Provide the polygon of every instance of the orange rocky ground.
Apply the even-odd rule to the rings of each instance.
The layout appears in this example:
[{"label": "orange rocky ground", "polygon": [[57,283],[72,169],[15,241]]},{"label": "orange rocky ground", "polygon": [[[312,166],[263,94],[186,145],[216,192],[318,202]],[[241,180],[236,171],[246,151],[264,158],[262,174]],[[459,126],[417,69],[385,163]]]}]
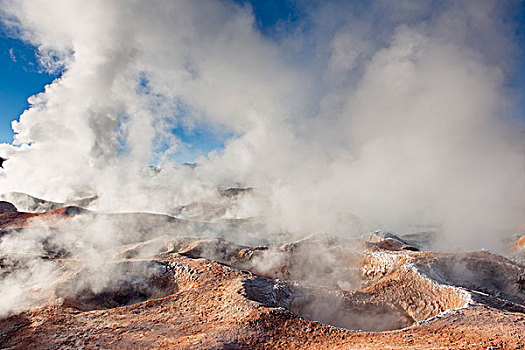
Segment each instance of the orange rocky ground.
[{"label": "orange rocky ground", "polygon": [[515,248],[525,248],[525,236],[522,236],[521,238],[516,241],[513,245]]},{"label": "orange rocky ground", "polygon": [[[132,349],[136,348],[159,349],[525,349],[525,264],[487,252],[473,252],[453,254],[422,252],[393,235],[378,232],[355,240],[326,236],[314,236],[280,247],[242,246],[221,239],[175,236],[164,230],[163,236],[121,243],[103,266],[112,277],[94,289],[83,282],[103,272],[95,269],[90,261],[73,258],[65,252],[47,252],[45,259],[52,259],[60,265],[62,274],[50,288],[30,291],[41,296],[41,305],[0,319],[0,347],[6,349],[69,349],[90,348]],[[12,228],[20,229],[29,214],[0,214],[4,238],[13,234]],[[38,222],[43,226],[52,219],[54,224],[71,220],[71,214],[63,210],[39,215],[47,219]],[[151,226],[161,217],[161,227],[172,229],[182,222],[159,216],[143,218]],[[94,215],[86,212],[75,211],[76,216]],[[3,269],[14,268],[5,263]]]},{"label": "orange rocky ground", "polygon": [[0,229],[14,229],[45,225],[48,226],[53,226],[64,221],[67,218],[87,211],[87,210],[77,207],[70,206],[42,213],[12,212],[0,213]]}]

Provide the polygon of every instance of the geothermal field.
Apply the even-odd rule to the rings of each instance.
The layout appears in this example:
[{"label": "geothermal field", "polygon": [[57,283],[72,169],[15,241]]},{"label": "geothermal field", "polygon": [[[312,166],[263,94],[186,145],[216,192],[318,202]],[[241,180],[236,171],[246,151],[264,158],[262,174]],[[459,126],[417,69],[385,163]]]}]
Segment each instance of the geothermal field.
[{"label": "geothermal field", "polygon": [[525,2],[513,0],[0,0],[0,349],[525,349]]},{"label": "geothermal field", "polygon": [[[435,231],[414,232],[400,237],[388,232],[377,231],[352,238],[319,233],[298,239],[287,233],[265,234],[265,227],[258,218],[226,219],[225,213],[253,194],[254,190],[229,189],[217,192],[218,201],[214,203],[195,203],[177,208],[170,215],[147,212],[103,213],[64,203],[54,203],[19,193],[5,193],[0,216],[0,233],[2,307],[0,345],[7,349],[117,348],[204,349],[337,349],[403,349],[519,349],[525,347],[525,263],[525,247],[518,243],[508,247],[506,256],[485,251],[434,252],[427,250],[439,236]],[[252,245],[237,243],[235,239],[256,242],[255,233],[265,238]],[[78,201],[88,207],[96,198]]]}]

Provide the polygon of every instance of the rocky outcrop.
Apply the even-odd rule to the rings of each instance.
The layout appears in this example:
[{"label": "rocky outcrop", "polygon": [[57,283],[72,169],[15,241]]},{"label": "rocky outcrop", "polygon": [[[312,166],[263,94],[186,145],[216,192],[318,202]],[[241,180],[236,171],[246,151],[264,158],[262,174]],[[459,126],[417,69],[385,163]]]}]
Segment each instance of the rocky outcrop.
[{"label": "rocky outcrop", "polygon": [[12,203],[5,201],[0,201],[0,214],[6,213],[10,213],[17,212],[17,208]]}]

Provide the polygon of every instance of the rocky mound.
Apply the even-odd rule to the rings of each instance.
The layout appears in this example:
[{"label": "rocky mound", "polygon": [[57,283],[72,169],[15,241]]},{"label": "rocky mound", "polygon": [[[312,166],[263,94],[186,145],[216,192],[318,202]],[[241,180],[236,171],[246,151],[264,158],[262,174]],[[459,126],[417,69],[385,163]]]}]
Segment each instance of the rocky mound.
[{"label": "rocky mound", "polygon": [[0,194],[0,198],[13,204],[22,211],[34,213],[41,213],[58,209],[69,206],[74,206],[86,208],[99,198],[96,195],[80,198],[68,200],[64,202],[55,202],[39,198],[20,192],[9,192],[7,193]]},{"label": "rocky mound", "polygon": [[18,212],[15,207],[14,211],[8,211],[0,212],[0,230],[20,229],[32,227],[46,227],[59,225],[66,221],[67,219],[80,214],[88,213],[88,211],[79,207],[69,206],[47,212],[41,213],[36,213]]},{"label": "rocky mound", "polygon": [[44,212],[58,209],[63,207],[66,205],[63,203],[59,203],[41,199],[24,193],[18,192],[9,192],[7,193],[0,194],[0,198],[4,200],[12,203],[17,206],[21,210],[27,212]]},{"label": "rocky mound", "polygon": [[17,208],[11,203],[6,201],[0,201],[0,214],[7,213],[17,212]]}]

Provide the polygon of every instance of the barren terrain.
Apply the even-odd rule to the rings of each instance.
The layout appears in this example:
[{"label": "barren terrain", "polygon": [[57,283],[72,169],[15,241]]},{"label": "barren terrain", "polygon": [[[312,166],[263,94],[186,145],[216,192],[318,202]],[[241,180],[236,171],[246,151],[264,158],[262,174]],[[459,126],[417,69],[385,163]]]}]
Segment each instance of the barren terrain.
[{"label": "barren terrain", "polygon": [[42,213],[25,213],[7,210],[0,215],[2,238],[6,243],[11,236],[48,230],[57,235],[67,227],[72,230],[91,221],[110,217],[118,232],[132,227],[133,234],[122,235],[118,243],[107,247],[103,261],[96,264],[87,257],[81,259],[46,235],[40,254],[27,256],[21,251],[3,252],[0,277],[6,281],[38,261],[55,264],[59,271],[49,284],[28,290],[26,297],[33,301],[26,307],[9,311],[0,321],[0,347],[7,349],[149,348],[164,349],[337,349],[525,349],[525,264],[487,251],[448,253],[424,252],[393,234],[377,232],[354,239],[317,235],[279,246],[257,246],[241,245],[220,238],[187,236],[184,232],[195,232],[196,227],[206,231],[214,224],[176,219],[171,216],[145,213],[101,214],[75,207],[65,207]]}]

